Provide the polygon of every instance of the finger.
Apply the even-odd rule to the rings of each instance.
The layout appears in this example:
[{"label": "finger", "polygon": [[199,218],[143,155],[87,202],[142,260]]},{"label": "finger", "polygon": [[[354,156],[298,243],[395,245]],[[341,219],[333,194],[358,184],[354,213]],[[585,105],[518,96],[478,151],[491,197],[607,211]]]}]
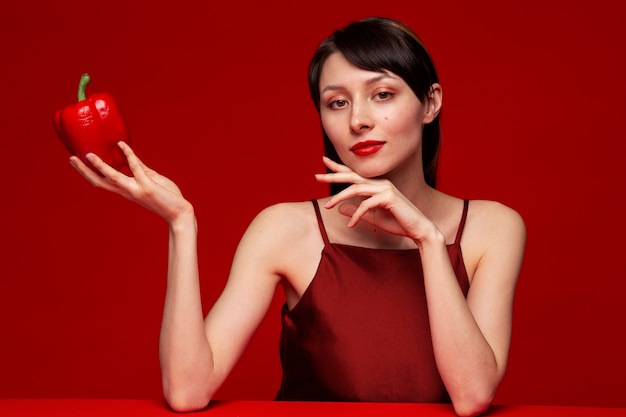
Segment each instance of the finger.
[{"label": "finger", "polygon": [[360,183],[366,181],[365,179],[354,172],[350,171],[351,172],[335,173],[327,173],[325,174],[321,173],[315,174],[316,180],[320,182],[327,183]]},{"label": "finger", "polygon": [[374,219],[373,219],[375,211],[379,209],[383,202],[381,195],[375,195],[363,201],[356,208],[352,214],[347,226],[349,227],[353,227],[362,219],[371,223],[374,224]]},{"label": "finger", "polygon": [[128,161],[129,163],[134,165],[139,166],[145,169],[146,167],[145,165],[136,154],[130,145],[123,141],[116,143]]},{"label": "finger", "polygon": [[90,184],[97,187],[103,187],[106,182],[103,177],[84,163],[81,159],[76,156],[70,156],[70,163]]},{"label": "finger", "polygon": [[353,172],[350,168],[344,165],[340,164],[325,156],[323,156],[323,163],[324,163],[326,167],[335,172]]},{"label": "finger", "polygon": [[69,159],[71,164],[93,187],[94,187],[106,190],[112,192],[120,192],[117,186],[112,185],[109,179],[98,173],[85,164],[77,157],[73,157]]},{"label": "finger", "polygon": [[93,184],[111,191],[113,191],[127,196],[127,193],[131,193],[137,189],[137,185],[136,178],[130,177],[112,167],[105,162],[98,156],[92,153],[85,155],[89,162],[101,172],[103,176],[103,180]]},{"label": "finger", "polygon": [[96,154],[91,152],[85,155],[85,157],[92,166],[100,173],[105,177],[110,178],[115,175],[118,171],[112,167]]},{"label": "finger", "polygon": [[344,203],[339,205],[338,209],[339,213],[347,217],[352,217],[352,216],[355,212],[357,208],[357,205],[352,203]]},{"label": "finger", "polygon": [[147,179],[146,171],[149,169],[146,166],[134,152],[132,148],[124,141],[118,142],[118,147],[121,149],[127,160],[132,173],[135,178],[140,182],[145,182]]},{"label": "finger", "polygon": [[370,197],[385,190],[382,185],[375,182],[365,182],[351,185],[331,197],[324,205],[325,208],[331,208],[342,202],[350,199],[354,197]]}]

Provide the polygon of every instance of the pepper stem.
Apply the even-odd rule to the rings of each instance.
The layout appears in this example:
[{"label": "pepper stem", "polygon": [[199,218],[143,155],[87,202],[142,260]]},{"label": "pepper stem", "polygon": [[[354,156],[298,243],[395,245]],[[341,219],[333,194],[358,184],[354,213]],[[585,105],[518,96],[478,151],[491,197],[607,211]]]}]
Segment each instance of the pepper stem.
[{"label": "pepper stem", "polygon": [[78,102],[82,101],[86,99],[86,91],[85,91],[88,84],[90,83],[91,79],[88,73],[86,73],[81,76],[78,88]]}]

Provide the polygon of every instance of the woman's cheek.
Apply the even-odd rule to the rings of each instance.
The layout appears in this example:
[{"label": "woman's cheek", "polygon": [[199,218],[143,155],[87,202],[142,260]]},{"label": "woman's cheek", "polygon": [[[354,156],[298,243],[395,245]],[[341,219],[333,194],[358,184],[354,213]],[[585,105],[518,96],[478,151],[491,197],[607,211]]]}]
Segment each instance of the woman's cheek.
[{"label": "woman's cheek", "polygon": [[339,131],[336,120],[328,120],[332,118],[322,118],[322,126],[327,135],[333,144],[333,145],[337,146],[338,133]]}]

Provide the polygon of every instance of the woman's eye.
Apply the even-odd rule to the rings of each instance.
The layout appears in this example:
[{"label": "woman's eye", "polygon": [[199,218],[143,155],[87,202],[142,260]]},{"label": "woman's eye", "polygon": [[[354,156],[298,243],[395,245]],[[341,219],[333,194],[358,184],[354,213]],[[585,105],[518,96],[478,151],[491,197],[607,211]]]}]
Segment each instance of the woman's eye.
[{"label": "woman's eye", "polygon": [[380,100],[386,100],[392,97],[393,95],[393,93],[389,92],[381,92],[376,94],[376,98]]},{"label": "woman's eye", "polygon": [[347,104],[348,103],[344,100],[336,100],[330,103],[330,105],[331,108],[342,108],[346,106]]}]

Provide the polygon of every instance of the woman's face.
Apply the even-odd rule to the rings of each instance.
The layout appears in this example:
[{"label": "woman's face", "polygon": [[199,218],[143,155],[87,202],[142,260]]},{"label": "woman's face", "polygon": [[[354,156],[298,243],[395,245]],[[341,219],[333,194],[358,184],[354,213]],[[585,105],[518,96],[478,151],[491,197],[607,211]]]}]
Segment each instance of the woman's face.
[{"label": "woman's face", "polygon": [[402,78],[390,72],[381,73],[360,69],[352,64],[340,53],[336,52],[329,56],[323,66],[320,79],[320,114],[323,127],[343,162],[360,175],[367,178],[383,176],[405,168],[414,175],[421,171],[421,144],[423,125],[435,119]]}]

